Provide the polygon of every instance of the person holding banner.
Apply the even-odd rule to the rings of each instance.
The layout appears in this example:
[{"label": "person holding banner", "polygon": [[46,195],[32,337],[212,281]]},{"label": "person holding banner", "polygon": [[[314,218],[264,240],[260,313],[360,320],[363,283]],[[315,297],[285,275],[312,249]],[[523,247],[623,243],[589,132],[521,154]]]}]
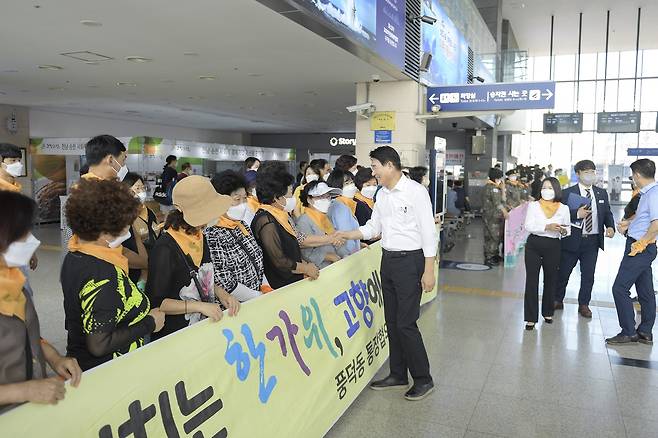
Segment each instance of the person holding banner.
[{"label": "person holding banner", "polygon": [[[27,402],[54,404],[65,397],[64,379],[71,379],[72,386],[77,387],[80,381],[82,372],[75,358],[61,356],[50,344],[41,337],[39,321],[31,296],[25,288],[25,278],[20,268],[27,265],[40,243],[31,233],[32,224],[37,210],[36,203],[31,199],[13,191],[0,191],[0,204],[5,210],[0,217],[0,410],[6,405]],[[58,374],[54,377],[48,377],[46,370],[46,363]]]},{"label": "person holding banner", "polygon": [[[434,388],[429,362],[422,337],[417,325],[420,312],[421,293],[432,291],[436,284],[434,265],[438,247],[438,237],[429,193],[425,187],[403,175],[398,151],[389,146],[381,146],[370,153],[373,174],[382,186],[375,204],[371,220],[356,230],[339,233],[346,239],[370,240],[381,234],[383,252],[381,266],[381,279],[383,291],[385,318],[387,324],[390,355],[390,373],[388,377],[371,383],[370,388],[376,390],[403,388],[408,389],[405,395],[406,400],[421,400],[430,394]],[[413,385],[408,388],[408,371],[413,379]]]}]

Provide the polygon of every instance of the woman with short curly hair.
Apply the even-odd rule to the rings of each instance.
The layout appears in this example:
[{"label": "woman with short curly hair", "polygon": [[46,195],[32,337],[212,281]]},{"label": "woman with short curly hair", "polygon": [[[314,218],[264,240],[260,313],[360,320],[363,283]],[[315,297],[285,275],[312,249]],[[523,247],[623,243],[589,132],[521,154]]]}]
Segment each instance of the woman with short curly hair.
[{"label": "woman with short curly hair", "polygon": [[82,180],[72,188],[65,209],[67,221],[74,235],[69,242],[69,251],[64,260],[61,272],[61,281],[64,294],[65,326],[68,332],[67,356],[75,357],[83,370],[89,369],[143,346],[147,336],[162,329],[165,315],[158,309],[151,309],[148,297],[139,290],[128,274],[128,260],[122,253],[121,244],[130,236],[129,228],[139,213],[140,203],[126,186],[117,181],[103,180]]}]

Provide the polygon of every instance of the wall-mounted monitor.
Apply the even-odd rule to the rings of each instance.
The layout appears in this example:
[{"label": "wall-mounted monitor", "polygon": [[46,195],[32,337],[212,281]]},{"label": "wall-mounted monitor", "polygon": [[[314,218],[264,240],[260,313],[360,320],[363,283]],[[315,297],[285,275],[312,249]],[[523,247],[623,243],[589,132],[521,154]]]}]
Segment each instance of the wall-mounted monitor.
[{"label": "wall-mounted monitor", "polygon": [[583,129],[583,113],[545,113],[543,116],[543,133],[549,133],[553,134],[558,133],[581,133]]},{"label": "wall-mounted monitor", "polygon": [[597,133],[638,133],[640,130],[640,125],[641,113],[636,111],[630,112],[603,112],[597,113]]},{"label": "wall-mounted monitor", "polygon": [[472,136],[472,143],[471,154],[474,155],[481,155],[485,153],[486,151],[486,137],[482,135],[478,136]]}]

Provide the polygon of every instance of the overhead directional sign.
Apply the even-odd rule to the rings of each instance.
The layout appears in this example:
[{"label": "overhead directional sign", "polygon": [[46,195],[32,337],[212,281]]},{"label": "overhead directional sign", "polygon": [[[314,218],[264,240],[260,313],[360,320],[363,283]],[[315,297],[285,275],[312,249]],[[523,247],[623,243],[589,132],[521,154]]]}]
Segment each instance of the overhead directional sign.
[{"label": "overhead directional sign", "polygon": [[637,111],[633,111],[631,112],[603,112],[597,113],[597,133],[636,133],[640,131],[641,112]]},{"label": "overhead directional sign", "polygon": [[517,83],[502,83],[454,86],[428,87],[426,103],[428,112],[432,112],[432,107],[439,104],[441,112],[448,111],[483,111],[506,110],[541,109],[552,109],[555,104],[555,82],[519,82]]},{"label": "overhead directional sign", "polygon": [[658,148],[631,148],[627,149],[627,155],[630,156],[658,156]]}]

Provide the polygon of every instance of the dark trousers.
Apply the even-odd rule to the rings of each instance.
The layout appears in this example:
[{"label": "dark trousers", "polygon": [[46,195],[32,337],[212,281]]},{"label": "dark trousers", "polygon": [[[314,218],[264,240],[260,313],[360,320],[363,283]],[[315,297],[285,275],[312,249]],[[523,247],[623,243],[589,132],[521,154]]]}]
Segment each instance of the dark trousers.
[{"label": "dark trousers", "polygon": [[641,253],[633,257],[627,256],[635,239],[627,238],[625,253],[612,289],[622,335],[631,336],[635,335],[635,313],[629,290],[634,283],[641,308],[641,322],[636,331],[651,334],[656,317],[656,299],[654,293],[652,274],[652,263],[656,257],[657,252],[655,244],[651,244]]},{"label": "dark trousers", "polygon": [[555,299],[556,302],[562,302],[565,296],[568,283],[571,274],[576,264],[580,261],[581,279],[580,288],[578,298],[579,305],[589,305],[591,298],[591,294],[594,282],[596,264],[599,252],[599,244],[598,235],[590,235],[587,237],[582,237],[578,251],[562,250],[559,272],[559,279]]},{"label": "dark trousers", "polygon": [[524,304],[524,320],[528,322],[538,322],[538,299],[539,279],[540,269],[542,269],[544,274],[544,283],[542,303],[542,316],[547,317],[553,316],[554,310],[554,299],[558,278],[558,273],[561,253],[560,248],[560,240],[555,238],[541,237],[534,235],[530,235],[527,242],[525,250],[525,260],[526,278]]},{"label": "dark trousers", "polygon": [[387,325],[390,355],[390,375],[406,381],[408,377],[408,369],[415,383],[422,384],[431,382],[429,362],[421,334],[417,325],[417,321],[420,315],[420,304],[422,292],[421,278],[424,271],[425,260],[422,250],[406,252],[392,252],[384,251],[381,264],[381,276],[384,302],[385,320]]}]

